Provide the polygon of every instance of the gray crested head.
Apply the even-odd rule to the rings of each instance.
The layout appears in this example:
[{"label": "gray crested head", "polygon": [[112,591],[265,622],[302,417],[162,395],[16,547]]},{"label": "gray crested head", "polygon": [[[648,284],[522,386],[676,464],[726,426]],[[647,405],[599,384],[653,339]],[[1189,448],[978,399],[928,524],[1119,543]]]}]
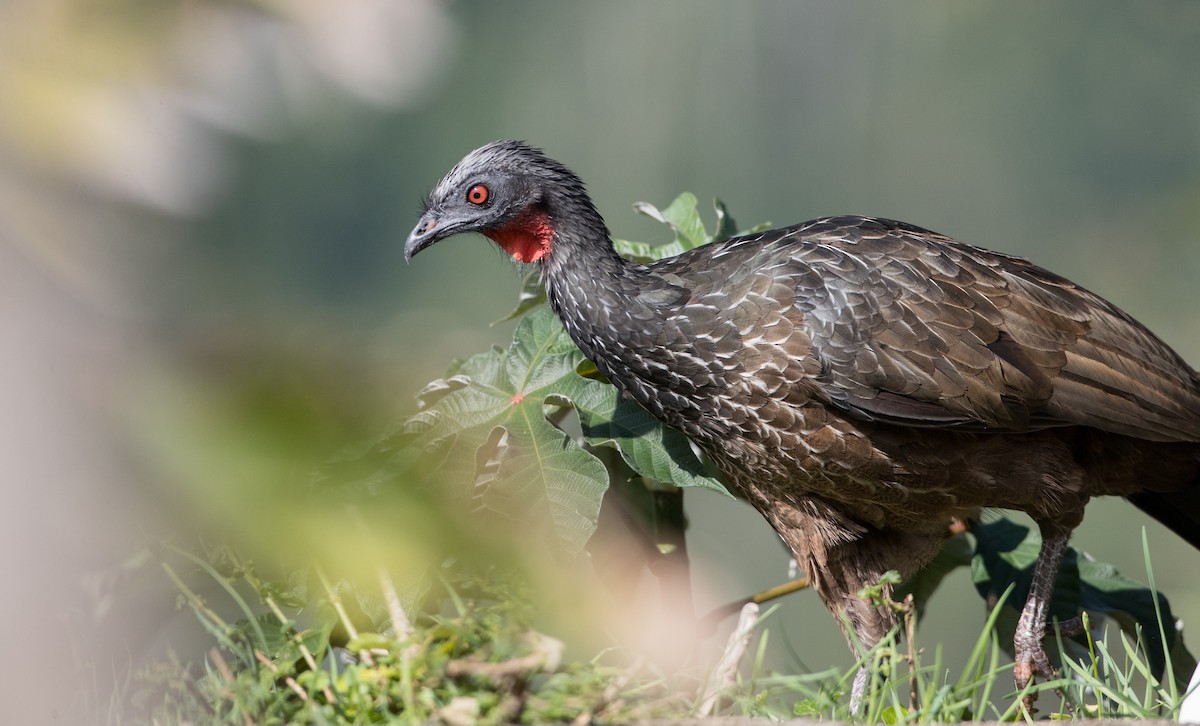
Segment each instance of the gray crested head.
[{"label": "gray crested head", "polygon": [[425,200],[424,214],[404,245],[406,260],[440,240],[458,233],[479,232],[491,238],[519,261],[530,262],[541,259],[549,253],[553,240],[565,228],[582,228],[588,237],[598,232],[607,243],[607,231],[578,176],[560,163],[548,157],[539,149],[520,141],[504,140],[490,143],[469,153],[447,173]]}]

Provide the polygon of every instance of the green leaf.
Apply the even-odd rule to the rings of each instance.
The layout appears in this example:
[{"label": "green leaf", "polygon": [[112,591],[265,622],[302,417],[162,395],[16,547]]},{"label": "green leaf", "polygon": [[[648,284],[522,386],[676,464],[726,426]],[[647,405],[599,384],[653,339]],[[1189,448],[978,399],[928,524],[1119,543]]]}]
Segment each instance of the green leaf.
[{"label": "green leaf", "polygon": [[699,215],[696,196],[689,192],[683,192],[667,208],[660,210],[647,202],[639,202],[634,205],[634,210],[669,226],[675,231],[675,241],[684,250],[692,249],[708,243],[712,238],[707,232]]},{"label": "green leaf", "polygon": [[570,554],[579,552],[596,526],[600,501],[608,485],[608,474],[601,462],[546,419],[547,398],[571,400],[583,382],[601,387],[605,384],[581,378],[574,370],[583,358],[551,311],[543,307],[520,322],[509,349],[479,354],[456,365],[453,377],[426,387],[436,395],[424,397],[425,408],[406,423],[405,430],[415,435],[415,445],[430,450],[447,449],[443,465],[438,468],[436,478],[471,498],[477,508],[496,512],[518,522],[537,523],[549,520],[555,534]]},{"label": "green leaf", "polygon": [[716,215],[717,223],[716,228],[712,236],[711,241],[716,242],[723,241],[733,237],[738,234],[736,223],[723,202],[719,199],[714,199],[714,208]]},{"label": "green leaf", "polygon": [[910,712],[904,706],[897,704],[888,707],[880,713],[880,719],[889,726],[906,721]]},{"label": "green leaf", "polygon": [[615,239],[613,241],[614,248],[621,256],[634,262],[646,263],[680,254],[684,251],[684,247],[677,241],[663,245],[657,246],[646,243]]},{"label": "green leaf", "polygon": [[346,648],[353,652],[359,652],[364,650],[379,649],[385,650],[394,644],[394,640],[379,633],[365,632],[360,632],[357,637],[352,639],[347,643]]},{"label": "green leaf", "polygon": [[618,254],[634,262],[645,263],[676,256],[687,250],[706,244],[715,239],[723,239],[734,234],[728,229],[733,223],[720,201],[715,202],[718,220],[718,229],[715,236],[708,235],[698,213],[696,196],[686,191],[675,199],[664,211],[647,202],[638,202],[634,204],[635,211],[670,226],[675,234],[674,240],[668,244],[655,246],[646,243],[615,239],[613,243]]},{"label": "green leaf", "polygon": [[[1033,568],[1040,552],[1041,540],[1037,532],[1004,518],[973,525],[971,530],[976,540],[976,551],[971,563],[972,579],[981,595],[985,597],[999,594],[1011,584],[1016,585],[1010,603],[1018,610],[1025,604],[1031,584]],[[1050,606],[1050,617],[1066,621],[1078,614],[1081,598],[1077,551],[1069,547],[1063,559]]]},{"label": "green leaf", "polygon": [[649,479],[681,487],[703,487],[729,494],[724,486],[707,472],[705,464],[695,454],[688,439],[678,431],[662,424],[639,405],[619,395],[613,386],[589,386],[573,398],[585,438],[594,446],[613,446],[617,448],[626,464],[638,474]]},{"label": "green leaf", "polygon": [[738,235],[758,232],[770,227],[769,223],[762,223],[748,230],[739,232],[736,223],[721,200],[714,199],[713,204],[716,217],[716,225],[711,235],[706,229],[700,216],[696,197],[688,191],[680,195],[665,209],[661,210],[646,202],[638,202],[633,206],[636,211],[668,225],[676,233],[673,243],[656,247],[637,242],[615,241],[614,245],[622,255],[627,255],[639,261],[650,261],[670,257],[711,242],[722,241]]}]

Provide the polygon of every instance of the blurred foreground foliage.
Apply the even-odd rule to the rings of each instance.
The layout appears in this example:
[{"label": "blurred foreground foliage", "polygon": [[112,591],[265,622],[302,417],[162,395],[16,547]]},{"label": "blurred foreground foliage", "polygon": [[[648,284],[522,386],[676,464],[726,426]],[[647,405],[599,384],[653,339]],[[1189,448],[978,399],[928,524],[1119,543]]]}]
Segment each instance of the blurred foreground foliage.
[{"label": "blurred foreground foliage", "polygon": [[[167,660],[142,671],[127,691],[119,723],[425,723],[439,720],[448,724],[538,723],[571,720],[584,713],[607,720],[661,717],[680,710],[679,699],[670,696],[664,679],[637,662],[618,666],[619,658],[598,657],[586,662],[565,662],[565,644],[532,628],[535,606],[520,579],[496,570],[481,576],[464,574],[460,568],[443,568],[411,620],[388,576],[382,572],[374,587],[330,581],[318,568],[310,577],[267,582],[228,549],[212,549],[201,557],[176,549],[166,555],[164,566],[181,589],[182,599],[214,639],[201,664]],[[210,579],[238,603],[241,619],[234,623],[219,616],[184,580]]]}]

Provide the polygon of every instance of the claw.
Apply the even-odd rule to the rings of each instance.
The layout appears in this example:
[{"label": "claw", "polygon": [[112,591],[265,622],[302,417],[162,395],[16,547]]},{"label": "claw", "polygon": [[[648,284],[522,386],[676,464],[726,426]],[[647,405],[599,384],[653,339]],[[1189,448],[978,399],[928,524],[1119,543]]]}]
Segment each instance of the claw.
[{"label": "claw", "polygon": [[[1058,678],[1058,673],[1051,663],[1045,650],[1040,641],[1031,649],[1025,649],[1018,647],[1014,669],[1014,680],[1018,692],[1023,691],[1032,683],[1035,675],[1039,675],[1048,680],[1054,680]],[[1037,697],[1037,693],[1028,693],[1021,699],[1025,711],[1032,717],[1036,710],[1033,705]]]},{"label": "claw", "polygon": [[[1024,690],[1038,674],[1046,680],[1056,680],[1060,675],[1051,662],[1041,640],[1021,642],[1018,637],[1014,670],[1014,680],[1018,692]],[[1084,633],[1083,613],[1068,620],[1046,625],[1043,631],[1045,636],[1054,635],[1056,626],[1061,636],[1072,637]],[[1036,694],[1028,694],[1022,698],[1022,704],[1026,712],[1031,716],[1037,712],[1033,706]]]}]

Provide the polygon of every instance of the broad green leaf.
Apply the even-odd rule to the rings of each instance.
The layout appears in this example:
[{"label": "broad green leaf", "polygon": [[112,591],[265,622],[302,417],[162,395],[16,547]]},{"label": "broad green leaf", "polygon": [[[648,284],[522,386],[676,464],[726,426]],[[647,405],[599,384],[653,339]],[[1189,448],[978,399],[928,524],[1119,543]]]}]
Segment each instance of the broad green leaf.
[{"label": "broad green leaf", "polygon": [[703,487],[729,494],[721,483],[707,473],[705,466],[693,451],[687,438],[674,429],[664,426],[639,405],[618,395],[613,386],[589,386],[574,397],[584,435],[591,445],[615,445],[628,466],[643,477],[682,487]]},{"label": "broad green leaf", "polygon": [[269,648],[266,654],[277,662],[295,662],[302,658],[301,644],[311,653],[321,655],[324,651],[337,621],[330,617],[318,617],[316,625],[298,632],[281,624],[274,614],[269,613],[259,616],[259,620],[267,635]]},{"label": "broad green leaf", "polygon": [[708,243],[725,240],[741,234],[748,234],[770,228],[768,223],[759,224],[748,230],[739,232],[736,223],[721,200],[714,199],[713,204],[716,217],[716,225],[711,235],[706,229],[698,211],[697,200],[693,194],[686,192],[678,196],[666,209],[660,210],[647,202],[639,202],[634,205],[636,211],[670,226],[675,233],[675,240],[670,244],[654,247],[640,243],[620,241],[614,243],[620,253],[627,254],[641,261],[647,261],[666,258]]},{"label": "broad green leaf", "polygon": [[584,379],[574,372],[583,356],[566,335],[556,317],[545,307],[523,319],[508,350],[493,351],[468,358],[455,367],[455,383],[433,384],[437,396],[425,399],[427,407],[408,421],[405,430],[416,435],[415,444],[428,449],[448,448],[436,478],[471,498],[476,507],[496,512],[518,522],[549,521],[555,534],[570,554],[580,551],[594,529],[601,500],[609,482],[605,466],[545,418],[548,397],[568,398]]},{"label": "broad green leaf", "polygon": [[895,704],[884,709],[880,714],[881,721],[888,726],[893,726],[898,723],[903,723],[908,720],[909,710],[899,704]]},{"label": "broad green leaf", "polygon": [[394,644],[393,639],[378,633],[368,632],[360,632],[357,637],[352,639],[347,643],[346,648],[353,652],[360,652],[364,650],[377,649],[381,649],[385,650]]},{"label": "broad green leaf", "polygon": [[613,241],[614,248],[621,256],[634,262],[644,263],[675,256],[685,251],[684,247],[677,241],[657,246],[646,243],[615,239]]}]

